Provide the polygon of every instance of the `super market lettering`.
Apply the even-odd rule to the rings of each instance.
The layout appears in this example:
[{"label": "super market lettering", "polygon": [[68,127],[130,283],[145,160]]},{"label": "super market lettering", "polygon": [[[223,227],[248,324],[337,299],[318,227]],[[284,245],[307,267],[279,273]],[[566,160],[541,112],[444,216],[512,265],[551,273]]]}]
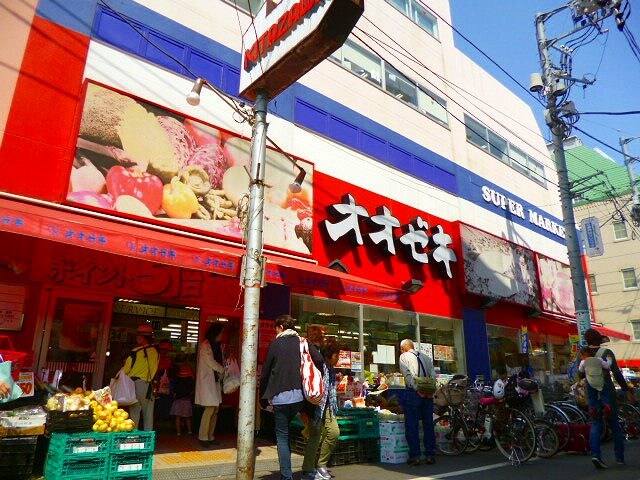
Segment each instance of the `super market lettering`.
[{"label": "super market lettering", "polygon": [[[391,214],[387,206],[378,206],[376,215],[370,217],[366,208],[357,204],[352,194],[346,194],[343,198],[343,203],[334,204],[329,207],[329,212],[339,219],[334,224],[327,219],[323,222],[331,240],[335,242],[344,236],[352,233],[358,246],[365,245],[360,227],[360,217],[366,220],[371,228],[378,229],[367,234],[372,243],[379,246],[384,252],[390,255],[396,255],[395,243],[396,239],[406,247],[412,260],[424,264],[429,263],[429,256],[443,265],[449,278],[453,278],[450,264],[457,261],[455,252],[447,246],[453,243],[451,236],[446,233],[441,225],[437,225],[435,234],[429,235],[429,224],[419,216],[409,223],[402,226],[399,220]],[[395,228],[401,228],[404,233],[396,237],[393,232]],[[430,251],[429,244],[435,244],[435,248]]]}]

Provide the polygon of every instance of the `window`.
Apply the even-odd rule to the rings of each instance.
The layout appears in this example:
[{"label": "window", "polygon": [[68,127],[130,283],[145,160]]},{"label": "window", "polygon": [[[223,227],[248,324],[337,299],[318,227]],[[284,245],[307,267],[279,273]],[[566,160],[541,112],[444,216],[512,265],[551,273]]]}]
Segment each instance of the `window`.
[{"label": "window", "polygon": [[429,12],[416,0],[387,0],[388,3],[392,5],[398,10],[410,18],[416,24],[435,38],[438,38],[437,18]]},{"label": "window", "polygon": [[416,106],[417,106],[417,88],[416,84],[392,67],[386,64],[385,73],[385,89],[397,98]]},{"label": "window", "polygon": [[588,283],[591,294],[597,294],[598,292],[597,287],[596,278],[594,274],[589,274],[587,278]]},{"label": "window", "polygon": [[346,41],[341,51],[342,56],[341,63],[347,68],[364,78],[381,87],[382,69],[382,65],[381,61],[378,57],[361,47],[350,41]]},{"label": "window", "polygon": [[489,149],[490,153],[505,163],[509,165],[508,146],[507,141],[500,137],[489,129],[488,133]]},{"label": "window", "polygon": [[636,289],[638,286],[637,280],[634,268],[629,268],[625,269],[622,269],[623,283],[624,289]]},{"label": "window", "polygon": [[614,236],[615,240],[624,240],[628,239],[628,233],[626,224],[625,220],[613,221]]},{"label": "window", "polygon": [[233,4],[239,8],[247,12],[251,13],[254,17],[257,13],[262,7],[265,1],[266,0],[233,0]]},{"label": "window", "polygon": [[486,136],[486,127],[465,114],[464,120],[465,118],[466,136],[467,140],[484,149],[488,149],[488,144]]},{"label": "window", "polygon": [[465,114],[464,119],[465,124],[467,141],[474,144],[483,149],[504,163],[511,166],[515,170],[531,179],[546,188],[546,182],[544,165],[537,161],[479,122]]},{"label": "window", "polygon": [[443,124],[448,125],[448,117],[446,107],[446,101],[436,96],[427,90],[420,86],[418,89],[418,108],[424,113]]},{"label": "window", "polygon": [[640,320],[632,320],[631,323],[633,330],[633,340],[638,341],[640,341]]}]

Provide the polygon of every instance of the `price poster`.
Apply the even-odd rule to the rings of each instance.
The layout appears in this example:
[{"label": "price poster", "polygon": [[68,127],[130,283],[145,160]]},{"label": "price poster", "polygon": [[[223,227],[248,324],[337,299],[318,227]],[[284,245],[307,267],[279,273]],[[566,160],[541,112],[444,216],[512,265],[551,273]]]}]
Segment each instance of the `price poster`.
[{"label": "price poster", "polygon": [[352,368],[351,351],[340,350],[339,355],[338,361],[336,365],[336,368],[343,368],[350,369]]},{"label": "price poster", "polygon": [[352,351],[351,354],[351,369],[356,372],[362,371],[363,366],[362,361],[362,357],[361,352],[357,351],[359,352]]},{"label": "price poster", "polygon": [[20,372],[17,382],[16,382],[23,392],[22,397],[29,397],[34,396],[34,372]]}]

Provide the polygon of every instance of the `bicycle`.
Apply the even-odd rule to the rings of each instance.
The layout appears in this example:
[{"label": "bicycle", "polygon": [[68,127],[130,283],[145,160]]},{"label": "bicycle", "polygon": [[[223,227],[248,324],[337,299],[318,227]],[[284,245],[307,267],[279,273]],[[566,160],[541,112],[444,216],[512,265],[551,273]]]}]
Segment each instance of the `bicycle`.
[{"label": "bicycle", "polygon": [[453,456],[462,454],[467,448],[469,440],[467,427],[462,410],[462,406],[466,395],[467,377],[463,375],[456,375],[446,385],[439,388],[434,395],[434,404],[438,405],[442,413],[434,422],[434,429],[436,437],[436,449],[441,453],[445,455]]}]

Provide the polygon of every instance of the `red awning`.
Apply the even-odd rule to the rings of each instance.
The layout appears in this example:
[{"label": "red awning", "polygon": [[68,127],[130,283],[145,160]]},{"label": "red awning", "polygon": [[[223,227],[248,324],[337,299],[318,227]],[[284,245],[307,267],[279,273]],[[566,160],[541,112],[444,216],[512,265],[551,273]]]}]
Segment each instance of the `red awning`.
[{"label": "red awning", "polygon": [[[144,227],[143,222],[127,223],[121,219],[104,215],[97,216],[74,212],[62,207],[46,206],[0,198],[0,230],[136,258],[149,261],[205,271],[239,278],[244,249],[238,246],[224,244],[214,239],[195,238],[174,232]],[[401,290],[359,277],[316,265],[312,262],[283,257],[273,254],[266,254],[268,260],[265,275],[267,282],[286,285],[305,291],[321,291],[336,295],[367,299],[373,301],[394,302],[405,293]]]},{"label": "red awning", "polygon": [[621,367],[636,368],[640,368],[640,359],[617,359],[617,364]]},{"label": "red awning", "polygon": [[592,325],[593,330],[594,329],[603,335],[607,336],[611,338],[615,338],[630,341],[632,337],[628,334],[603,326]]}]

